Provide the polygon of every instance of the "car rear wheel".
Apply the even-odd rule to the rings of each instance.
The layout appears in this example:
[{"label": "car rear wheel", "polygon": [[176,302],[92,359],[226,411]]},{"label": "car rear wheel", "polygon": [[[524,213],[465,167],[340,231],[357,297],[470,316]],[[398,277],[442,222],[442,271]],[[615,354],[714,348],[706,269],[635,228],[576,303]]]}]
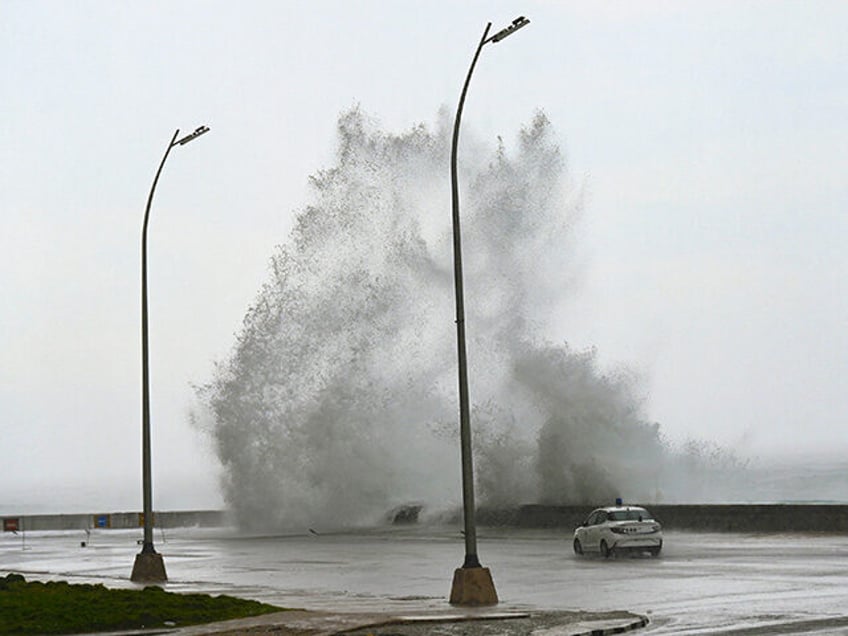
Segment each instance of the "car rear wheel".
[{"label": "car rear wheel", "polygon": [[579,539],[575,538],[573,543],[573,547],[574,553],[578,555],[582,555],[583,553],[583,548],[581,543]]},{"label": "car rear wheel", "polygon": [[607,542],[605,540],[601,540],[600,545],[600,551],[601,555],[605,558],[609,558],[611,555],[611,551],[608,546]]}]

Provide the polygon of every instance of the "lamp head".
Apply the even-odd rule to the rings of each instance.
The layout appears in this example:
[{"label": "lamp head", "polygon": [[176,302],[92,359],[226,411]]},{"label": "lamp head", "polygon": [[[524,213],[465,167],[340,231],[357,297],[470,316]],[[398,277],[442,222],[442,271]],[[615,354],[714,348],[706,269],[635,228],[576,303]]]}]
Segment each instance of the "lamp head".
[{"label": "lamp head", "polygon": [[196,138],[204,134],[210,130],[207,126],[199,126],[195,131],[184,137],[175,142],[175,145],[184,145]]},{"label": "lamp head", "polygon": [[530,20],[523,16],[519,16],[507,27],[503,29],[490,38],[493,43],[497,43],[521,28],[529,24]]}]

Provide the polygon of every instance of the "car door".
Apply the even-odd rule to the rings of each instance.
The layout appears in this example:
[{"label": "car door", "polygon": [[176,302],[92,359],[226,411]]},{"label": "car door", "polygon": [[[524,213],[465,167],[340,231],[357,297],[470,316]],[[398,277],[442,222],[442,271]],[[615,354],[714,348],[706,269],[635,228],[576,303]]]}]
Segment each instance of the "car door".
[{"label": "car door", "polygon": [[587,525],[585,535],[584,550],[591,551],[597,551],[599,543],[598,532],[598,521],[603,511],[596,511],[591,514],[587,520]]},{"label": "car door", "polygon": [[608,519],[608,515],[606,511],[599,511],[595,516],[594,522],[592,526],[592,535],[590,544],[592,551],[600,551],[600,543],[603,538],[603,531],[605,527],[604,525]]}]

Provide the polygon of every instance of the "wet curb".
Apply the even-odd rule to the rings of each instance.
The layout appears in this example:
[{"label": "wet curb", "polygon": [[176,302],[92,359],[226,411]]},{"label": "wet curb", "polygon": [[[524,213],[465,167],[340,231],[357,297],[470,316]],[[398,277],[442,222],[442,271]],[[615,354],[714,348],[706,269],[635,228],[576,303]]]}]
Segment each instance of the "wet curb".
[{"label": "wet curb", "polygon": [[621,626],[592,628],[587,631],[583,631],[567,632],[568,636],[604,636],[625,633],[646,627],[649,623],[649,618],[640,615],[636,620],[629,624]]},{"label": "wet curb", "polygon": [[[603,636],[630,632],[647,626],[650,621],[647,617],[628,612],[540,611],[505,611],[497,612],[477,611],[435,612],[412,615],[408,614],[374,613],[361,614],[316,612],[295,610],[257,617],[188,627],[160,632],[175,636],[234,636],[240,634],[255,636],[270,634],[278,636],[362,636],[366,634],[378,636],[383,632],[387,635],[426,634],[428,625],[438,625],[448,629],[454,624],[458,633],[464,633],[463,626],[478,622],[481,633],[532,633],[536,636]],[[500,629],[485,631],[490,624],[503,622],[504,626],[513,624],[516,630]]]},{"label": "wet curb", "polygon": [[[597,619],[587,618],[586,613],[580,612],[581,619],[573,623],[568,620],[569,616],[561,616],[563,622],[533,630],[534,636],[603,636],[626,633],[645,627],[649,624],[649,618],[633,614],[627,619]],[[364,633],[371,634],[373,630],[409,627],[422,627],[428,624],[448,625],[454,623],[468,623],[517,619],[531,619],[535,616],[550,616],[551,613],[511,613],[498,615],[452,617],[446,616],[418,617],[420,618],[402,617],[377,624],[364,625],[352,630],[338,632],[332,636],[360,636]],[[374,631],[372,636],[380,636],[380,631]]]}]

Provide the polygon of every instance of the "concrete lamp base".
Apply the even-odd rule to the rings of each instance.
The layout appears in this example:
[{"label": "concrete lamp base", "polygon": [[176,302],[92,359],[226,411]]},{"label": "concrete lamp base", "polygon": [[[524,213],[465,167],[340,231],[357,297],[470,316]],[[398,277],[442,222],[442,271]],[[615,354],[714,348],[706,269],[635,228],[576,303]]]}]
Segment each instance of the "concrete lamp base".
[{"label": "concrete lamp base", "polygon": [[455,570],[450,598],[450,603],[454,605],[469,606],[497,605],[499,601],[489,568],[479,567],[471,568],[459,568]]},{"label": "concrete lamp base", "polygon": [[156,552],[142,553],[136,555],[131,577],[131,581],[141,583],[159,583],[167,581],[167,576],[162,555]]}]

